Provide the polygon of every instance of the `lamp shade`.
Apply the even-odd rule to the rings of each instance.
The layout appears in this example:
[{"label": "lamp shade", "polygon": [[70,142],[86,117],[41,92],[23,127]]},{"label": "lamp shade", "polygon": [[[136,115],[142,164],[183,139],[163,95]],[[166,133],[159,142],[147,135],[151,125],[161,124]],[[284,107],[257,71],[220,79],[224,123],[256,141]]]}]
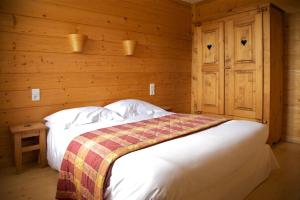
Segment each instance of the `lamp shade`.
[{"label": "lamp shade", "polygon": [[124,54],[128,56],[134,55],[135,48],[137,43],[135,40],[124,40],[123,42]]},{"label": "lamp shade", "polygon": [[87,41],[87,36],[83,34],[73,33],[75,34],[69,34],[68,36],[72,51],[72,52],[77,53],[79,53],[83,51],[83,49],[86,39]]}]

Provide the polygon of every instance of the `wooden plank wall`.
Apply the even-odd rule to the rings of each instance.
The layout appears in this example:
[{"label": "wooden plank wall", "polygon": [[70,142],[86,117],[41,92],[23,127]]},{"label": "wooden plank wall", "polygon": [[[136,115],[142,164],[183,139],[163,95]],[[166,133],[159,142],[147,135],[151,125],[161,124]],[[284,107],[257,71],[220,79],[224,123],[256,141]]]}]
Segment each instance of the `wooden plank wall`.
[{"label": "wooden plank wall", "polygon": [[[284,53],[284,58],[285,62],[284,71],[284,119],[283,123],[284,139],[291,142],[300,143],[300,0],[270,0],[273,3],[285,11],[285,19],[284,42],[285,46]],[[209,18],[216,14],[221,15],[233,9],[254,4],[271,2],[268,0],[207,0],[199,3],[193,6],[193,21],[200,21]]]},{"label": "wooden plank wall", "polygon": [[300,145],[300,5],[297,12],[291,13],[286,13],[285,24],[285,58],[286,67],[284,73],[284,103],[285,101],[284,110],[284,126],[285,138],[287,141],[299,143]]},{"label": "wooden plank wall", "polygon": [[[122,98],[138,98],[160,105],[170,106],[175,112],[190,112],[191,64],[191,6],[175,0],[122,0],[118,1],[104,0],[89,0],[0,0],[0,165],[4,166],[11,162],[11,149],[9,141],[8,126],[16,124],[42,120],[47,115],[64,108],[88,105],[102,105]],[[88,39],[83,54],[71,54],[68,42],[67,35],[76,31],[88,35]],[[127,57],[123,55],[122,42],[125,38],[137,40],[138,44],[135,56]],[[41,88],[41,102],[31,102],[31,88]],[[148,93],[149,83],[156,83],[156,95],[150,97]]]}]

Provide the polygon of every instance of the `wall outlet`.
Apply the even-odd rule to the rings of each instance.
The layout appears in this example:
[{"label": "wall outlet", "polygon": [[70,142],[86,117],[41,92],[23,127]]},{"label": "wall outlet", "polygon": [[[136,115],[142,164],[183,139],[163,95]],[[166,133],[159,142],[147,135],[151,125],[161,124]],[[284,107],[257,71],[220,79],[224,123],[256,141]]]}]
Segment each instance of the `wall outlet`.
[{"label": "wall outlet", "polygon": [[36,89],[32,89],[32,101],[40,101],[40,89],[38,88]]},{"label": "wall outlet", "polygon": [[155,95],[155,84],[154,83],[150,83],[149,88],[149,95],[151,96]]}]

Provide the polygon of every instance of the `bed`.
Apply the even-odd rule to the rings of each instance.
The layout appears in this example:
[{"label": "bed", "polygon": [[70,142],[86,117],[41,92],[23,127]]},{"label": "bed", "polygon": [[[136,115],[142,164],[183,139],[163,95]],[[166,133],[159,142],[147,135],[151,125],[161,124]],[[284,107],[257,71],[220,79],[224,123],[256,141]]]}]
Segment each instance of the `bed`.
[{"label": "bed", "polygon": [[[231,120],[208,129],[204,130],[179,138],[168,141],[124,155],[115,161],[111,167],[109,177],[107,177],[108,183],[105,190],[104,199],[122,200],[127,199],[137,200],[144,199],[183,199],[187,200],[192,199],[243,199],[256,187],[267,178],[272,170],[279,167],[270,147],[266,143],[268,135],[265,125],[256,122],[241,120]],[[100,123],[88,123],[80,124],[64,130],[61,125],[47,122],[49,129],[47,141],[47,156],[49,165],[58,171],[67,148],[71,141],[78,136],[84,133],[102,128],[157,118],[174,114],[160,109],[156,112],[148,112],[146,107],[146,112],[139,115],[127,115],[121,112],[120,115],[126,117],[103,121]]]}]

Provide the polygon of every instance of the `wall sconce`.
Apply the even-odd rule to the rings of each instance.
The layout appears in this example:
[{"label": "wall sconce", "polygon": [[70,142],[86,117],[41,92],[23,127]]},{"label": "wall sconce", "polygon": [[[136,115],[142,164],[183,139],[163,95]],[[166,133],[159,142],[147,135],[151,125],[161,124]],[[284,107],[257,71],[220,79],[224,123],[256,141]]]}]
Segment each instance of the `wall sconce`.
[{"label": "wall sconce", "polygon": [[137,43],[135,40],[124,40],[123,43],[124,53],[127,57],[128,56],[134,55],[135,48]]},{"label": "wall sconce", "polygon": [[83,49],[86,39],[87,41],[87,36],[83,34],[75,33],[73,34],[69,34],[68,36],[71,47],[73,53],[79,53],[83,51]]}]

